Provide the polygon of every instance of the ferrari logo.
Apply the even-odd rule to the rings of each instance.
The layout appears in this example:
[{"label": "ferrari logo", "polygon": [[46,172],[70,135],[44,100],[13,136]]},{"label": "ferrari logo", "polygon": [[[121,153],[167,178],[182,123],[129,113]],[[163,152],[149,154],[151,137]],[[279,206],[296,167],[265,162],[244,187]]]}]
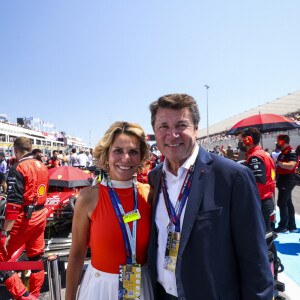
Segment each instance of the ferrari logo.
[{"label": "ferrari logo", "polygon": [[272,180],[275,180],[276,175],[274,170],[272,168],[271,172],[271,176]]},{"label": "ferrari logo", "polygon": [[62,175],[58,175],[58,179],[61,179],[62,177]]}]

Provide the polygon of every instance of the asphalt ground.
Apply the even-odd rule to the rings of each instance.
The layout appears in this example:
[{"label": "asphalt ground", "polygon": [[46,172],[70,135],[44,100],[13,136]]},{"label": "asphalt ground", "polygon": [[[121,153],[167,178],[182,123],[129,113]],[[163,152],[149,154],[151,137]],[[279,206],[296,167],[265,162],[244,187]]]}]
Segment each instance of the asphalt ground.
[{"label": "asphalt ground", "polygon": [[[276,245],[278,250],[278,254],[282,261],[285,267],[284,272],[279,274],[279,280],[286,284],[286,288],[285,292],[279,294],[287,299],[285,300],[295,300],[300,299],[299,295],[298,290],[300,291],[300,275],[299,278],[299,284],[297,279],[298,271],[300,272],[300,261],[299,257],[300,253],[300,241],[299,243],[300,233],[300,186],[296,186],[293,191],[292,197],[297,219],[297,226],[299,230],[299,233],[294,234],[280,235],[279,236],[276,241]],[[45,275],[45,280],[41,291],[40,300],[50,300],[48,281],[47,272]],[[0,286],[0,300],[11,300],[13,299],[3,286]],[[61,299],[64,300],[65,298],[65,288],[66,284],[65,271],[61,275]],[[277,210],[277,222],[279,219],[279,214]],[[292,238],[292,242],[288,241]],[[291,272],[293,268],[294,272]],[[292,277],[296,276],[295,278]]]},{"label": "asphalt ground", "polygon": [[[285,300],[296,300],[300,299],[300,258],[299,260],[300,252],[300,186],[296,186],[293,191],[292,196],[293,203],[295,208],[296,218],[296,223],[299,233],[279,234],[275,242],[279,258],[284,266],[284,272],[278,275],[279,280],[285,284],[285,292],[279,294],[287,298]],[[279,221],[279,212],[277,208],[276,218],[277,216],[277,221]]]}]

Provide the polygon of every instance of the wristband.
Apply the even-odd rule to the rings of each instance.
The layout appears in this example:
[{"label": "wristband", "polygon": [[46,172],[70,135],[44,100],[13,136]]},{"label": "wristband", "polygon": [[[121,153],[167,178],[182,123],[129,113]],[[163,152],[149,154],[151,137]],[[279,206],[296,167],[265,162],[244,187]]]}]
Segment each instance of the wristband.
[{"label": "wristband", "polygon": [[2,230],[1,235],[2,236],[9,237],[10,233],[10,231],[8,231]]}]

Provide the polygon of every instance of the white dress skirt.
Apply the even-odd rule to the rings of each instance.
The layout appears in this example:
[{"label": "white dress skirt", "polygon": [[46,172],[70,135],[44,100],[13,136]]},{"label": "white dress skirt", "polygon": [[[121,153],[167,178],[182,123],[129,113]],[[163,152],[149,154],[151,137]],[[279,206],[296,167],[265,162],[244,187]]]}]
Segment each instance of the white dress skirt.
[{"label": "white dress skirt", "polygon": [[[118,300],[119,274],[115,274],[103,272],[96,269],[90,263],[85,273],[79,290],[77,300]],[[141,300],[154,300],[151,282],[148,269],[145,265],[142,268],[142,277]]]}]

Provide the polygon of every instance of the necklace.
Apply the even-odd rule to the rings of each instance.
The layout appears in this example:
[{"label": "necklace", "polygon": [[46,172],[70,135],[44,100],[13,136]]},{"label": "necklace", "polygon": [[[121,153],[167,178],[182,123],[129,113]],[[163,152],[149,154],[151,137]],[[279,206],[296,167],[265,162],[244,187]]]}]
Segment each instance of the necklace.
[{"label": "necklace", "polygon": [[132,194],[133,190],[132,189],[129,193],[125,194],[120,194],[115,191],[115,193],[119,196],[123,196],[124,197],[128,196]]}]

